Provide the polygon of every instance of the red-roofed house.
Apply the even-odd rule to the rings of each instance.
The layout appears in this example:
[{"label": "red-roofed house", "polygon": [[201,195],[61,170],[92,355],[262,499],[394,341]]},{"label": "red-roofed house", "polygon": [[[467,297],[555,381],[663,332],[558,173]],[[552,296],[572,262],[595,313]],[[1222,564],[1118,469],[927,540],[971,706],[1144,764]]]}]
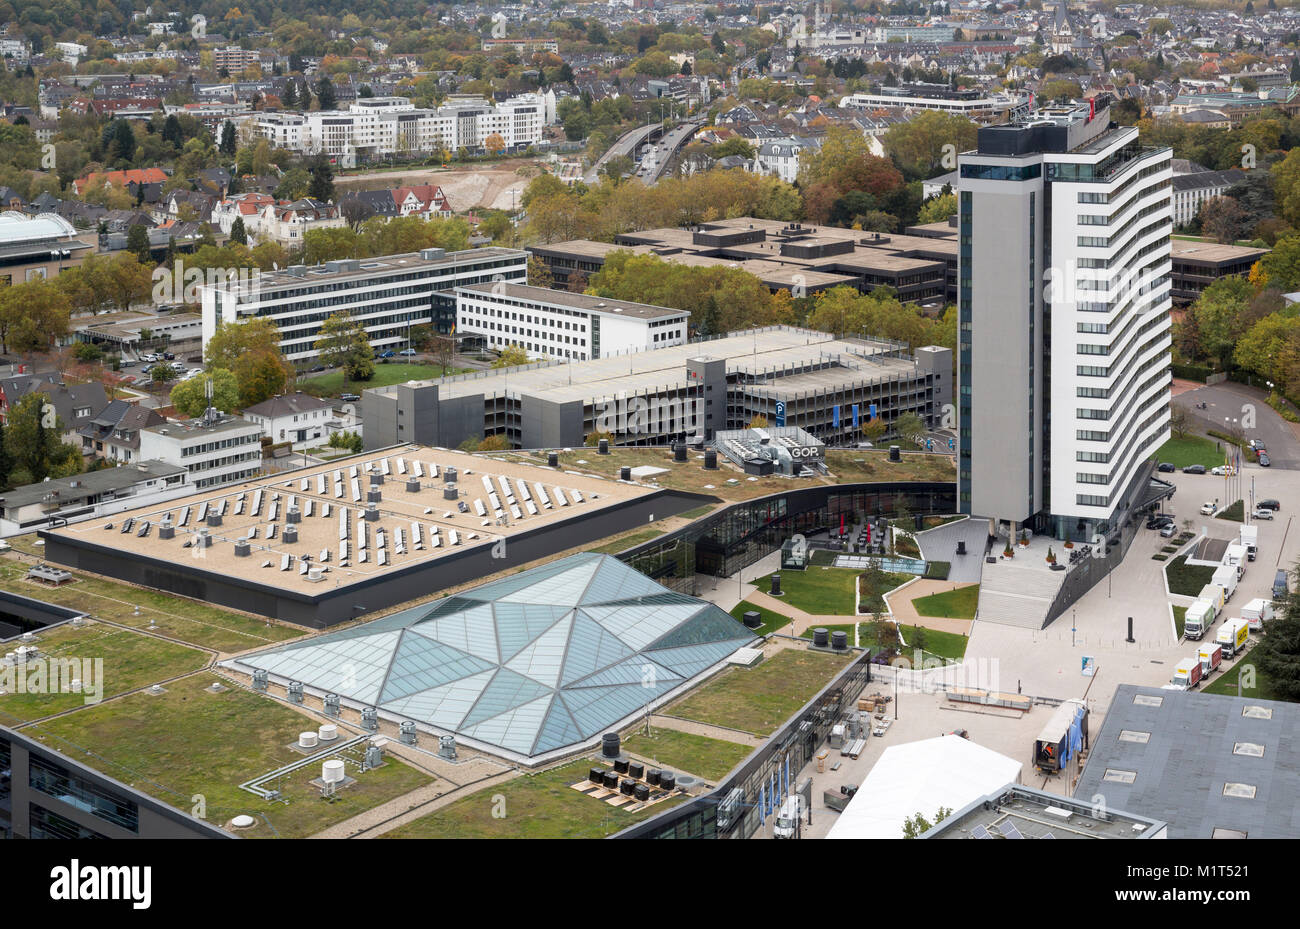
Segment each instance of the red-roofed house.
[{"label": "red-roofed house", "polygon": [[102,178],[107,186],[125,187],[129,184],[143,184],[164,183],[169,178],[161,168],[142,168],[111,171],[107,172],[93,172],[73,182],[73,192],[80,197],[90,187],[96,185]]}]

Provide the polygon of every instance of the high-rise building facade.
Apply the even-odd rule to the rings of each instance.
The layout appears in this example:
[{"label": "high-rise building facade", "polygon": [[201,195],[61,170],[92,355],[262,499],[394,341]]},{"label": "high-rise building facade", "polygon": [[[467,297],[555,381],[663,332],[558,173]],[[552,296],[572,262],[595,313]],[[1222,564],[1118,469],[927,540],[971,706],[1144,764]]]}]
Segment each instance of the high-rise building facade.
[{"label": "high-rise building facade", "polygon": [[959,504],[962,511],[1063,539],[1086,541],[1114,530],[1146,486],[1149,459],[1170,435],[1171,150],[1141,145],[1136,128],[1110,124],[1107,99],[1039,111],[1019,121],[979,129],[977,150],[959,156],[959,342],[958,346]]}]

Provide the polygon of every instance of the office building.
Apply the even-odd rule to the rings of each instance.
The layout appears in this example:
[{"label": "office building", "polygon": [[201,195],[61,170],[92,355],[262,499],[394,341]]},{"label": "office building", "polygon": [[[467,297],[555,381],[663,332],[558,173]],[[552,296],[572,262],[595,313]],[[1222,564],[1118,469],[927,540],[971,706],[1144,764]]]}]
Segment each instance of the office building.
[{"label": "office building", "polygon": [[262,425],[212,412],[208,417],[187,422],[170,422],[140,430],[139,458],[146,460],[157,460],[185,469],[189,483],[194,489],[201,490],[251,478],[260,473]]},{"label": "office building", "polygon": [[585,360],[685,344],[690,314],[686,311],[517,284],[496,283],[457,288],[456,334],[458,338],[477,343],[485,348],[500,350],[514,344],[524,349],[532,357]]},{"label": "office building", "polygon": [[959,498],[961,511],[1063,539],[1083,542],[1114,530],[1145,490],[1149,456],[1169,437],[1171,151],[1142,145],[1136,128],[1111,125],[1106,97],[1085,104],[1040,111],[1028,119],[979,129],[977,150],[959,156]]},{"label": "office building", "polygon": [[525,282],[528,252],[495,246],[448,253],[437,247],[418,252],[364,259],[338,260],[315,266],[293,266],[283,271],[259,274],[248,280],[209,284],[199,288],[205,346],[220,322],[240,322],[254,317],[271,319],[281,330],[281,352],[291,362],[317,358],[315,343],[325,320],[340,311],[354,318],[365,328],[376,351],[407,345],[412,327],[432,324],[438,332],[449,333],[455,321],[455,287],[494,282]]},{"label": "office building", "polygon": [[977,89],[958,89],[943,85],[914,83],[893,87],[881,87],[877,93],[860,92],[843,97],[839,104],[841,108],[884,109],[900,109],[910,112],[933,111],[962,116],[978,122],[986,122],[1021,119],[1029,114],[1032,106],[1032,94],[1002,93],[989,94]]},{"label": "office building", "polygon": [[364,391],[366,448],[376,449],[407,442],[454,448],[469,438],[500,434],[515,448],[580,447],[592,433],[608,434],[615,445],[652,446],[679,440],[714,441],[717,432],[744,429],[759,415],[774,427],[797,426],[827,446],[853,446],[862,439],[861,429],[873,415],[889,423],[907,411],[935,424],[952,397],[952,351],[929,345],[909,354],[904,345],[880,340],[843,339],[806,329],[778,326],[621,356],[579,361],[550,362],[405,383]]}]

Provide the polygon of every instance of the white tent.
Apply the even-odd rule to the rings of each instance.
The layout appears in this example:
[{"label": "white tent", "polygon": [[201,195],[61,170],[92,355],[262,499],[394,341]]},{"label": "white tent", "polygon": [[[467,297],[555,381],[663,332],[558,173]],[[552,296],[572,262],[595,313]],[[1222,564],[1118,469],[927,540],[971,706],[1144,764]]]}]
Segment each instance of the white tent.
[{"label": "white tent", "polygon": [[828,833],[830,839],[902,838],[904,821],[919,812],[932,823],[938,809],[943,806],[955,812],[975,801],[1010,784],[1020,782],[1022,763],[980,746],[960,736],[942,736],[890,747],[886,749]]}]

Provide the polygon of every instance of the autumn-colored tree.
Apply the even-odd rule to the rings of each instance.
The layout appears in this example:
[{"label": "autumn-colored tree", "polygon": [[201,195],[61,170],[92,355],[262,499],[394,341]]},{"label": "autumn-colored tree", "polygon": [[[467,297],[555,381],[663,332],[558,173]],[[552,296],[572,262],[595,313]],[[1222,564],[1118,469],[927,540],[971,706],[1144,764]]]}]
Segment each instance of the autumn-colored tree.
[{"label": "autumn-colored tree", "polygon": [[281,337],[278,328],[271,320],[263,318],[254,318],[244,322],[220,322],[205,348],[205,360],[210,368],[224,368],[234,373],[239,385],[239,406],[244,407],[253,405],[285,391],[292,376],[292,370],[282,358],[279,347]]}]

